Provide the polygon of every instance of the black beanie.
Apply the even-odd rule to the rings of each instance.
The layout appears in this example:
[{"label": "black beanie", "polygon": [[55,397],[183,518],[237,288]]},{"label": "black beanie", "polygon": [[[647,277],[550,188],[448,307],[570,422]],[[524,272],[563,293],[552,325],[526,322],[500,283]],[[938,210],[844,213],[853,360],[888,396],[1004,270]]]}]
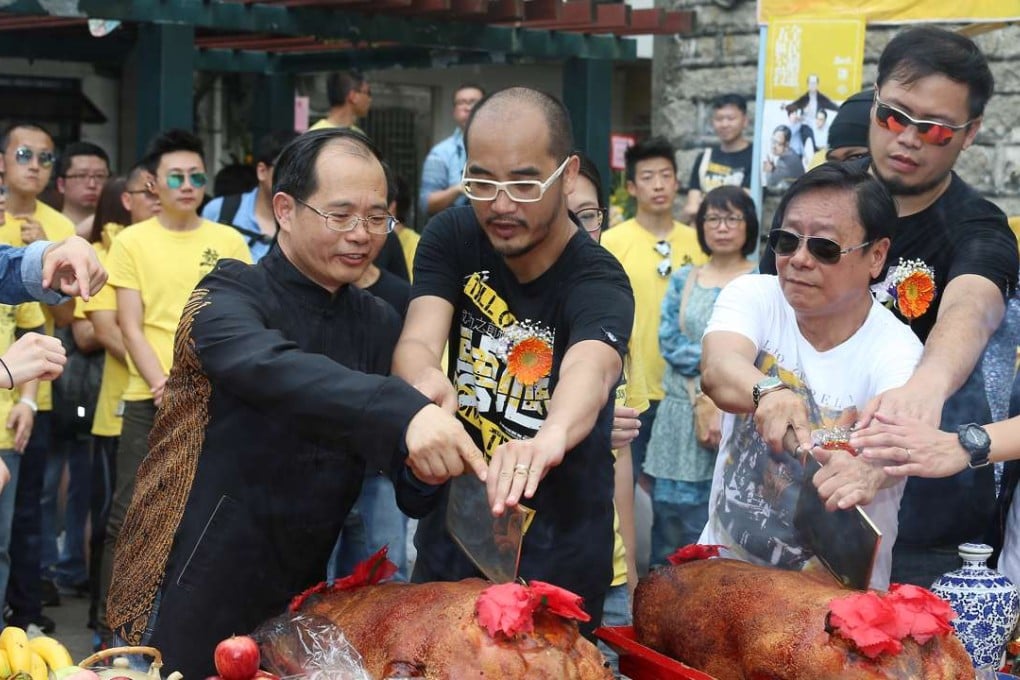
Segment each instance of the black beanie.
[{"label": "black beanie", "polygon": [[828,135],[828,148],[831,150],[851,146],[868,147],[868,133],[870,122],[870,114],[875,92],[873,88],[869,88],[852,96],[843,102],[833,120]]}]

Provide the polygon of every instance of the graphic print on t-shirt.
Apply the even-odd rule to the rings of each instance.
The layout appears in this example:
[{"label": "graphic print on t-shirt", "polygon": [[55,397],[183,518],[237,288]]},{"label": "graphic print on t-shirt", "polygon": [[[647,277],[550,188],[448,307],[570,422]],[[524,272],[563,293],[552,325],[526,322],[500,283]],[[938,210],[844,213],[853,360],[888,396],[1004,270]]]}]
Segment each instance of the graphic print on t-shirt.
[{"label": "graphic print on t-shirt", "polygon": [[739,167],[733,167],[713,161],[708,163],[707,167],[701,179],[702,192],[707,192],[715,188],[722,186],[742,186],[744,179],[744,169]]},{"label": "graphic print on t-shirt", "polygon": [[201,255],[200,270],[203,276],[211,271],[215,266],[220,258],[218,252],[214,249],[208,246]]},{"label": "graphic print on t-shirt", "polygon": [[[740,414],[735,417],[731,439],[727,449],[731,453],[724,468],[722,490],[716,501],[716,522],[731,536],[730,550],[745,559],[749,558],[785,569],[801,569],[813,555],[799,543],[793,520],[804,474],[803,464],[799,458],[790,452],[773,453],[758,432],[752,414]],[[851,404],[843,408],[822,406],[821,401],[839,404],[842,400],[835,395],[815,395],[801,377],[783,367],[774,355],[763,350],[757,358],[756,366],[766,375],[780,378],[791,390],[805,401],[812,429],[851,425],[857,419],[857,407]]]},{"label": "graphic print on t-shirt", "polygon": [[455,373],[455,386],[458,396],[458,413],[463,420],[477,429],[482,434],[482,449],[490,457],[497,447],[511,439],[528,439],[534,436],[545,419],[550,396],[548,370],[533,382],[513,374],[508,357],[513,354],[510,339],[526,328],[529,335],[525,340],[548,347],[550,363],[555,331],[527,321],[519,322],[500,295],[486,283],[487,271],[469,275],[464,288],[465,303],[461,314]]}]

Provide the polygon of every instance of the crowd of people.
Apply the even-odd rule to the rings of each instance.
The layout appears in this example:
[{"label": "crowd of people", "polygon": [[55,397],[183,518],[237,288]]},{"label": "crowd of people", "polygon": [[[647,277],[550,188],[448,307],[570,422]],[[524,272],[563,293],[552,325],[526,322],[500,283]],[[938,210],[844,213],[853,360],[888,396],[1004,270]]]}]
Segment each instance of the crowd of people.
[{"label": "crowd of people", "polygon": [[[526,514],[519,576],[550,581],[581,595],[592,618],[581,630],[629,623],[629,598],[638,577],[637,534],[647,529],[653,568],[688,542],[721,544],[729,556],[786,569],[803,569],[814,557],[795,531],[793,516],[800,493],[817,493],[830,509],[863,506],[884,535],[871,585],[928,584],[955,565],[955,544],[991,535],[997,511],[1007,518],[1001,566],[1020,578],[1017,513],[996,492],[992,463],[1020,457],[1013,420],[983,427],[1006,413],[1018,340],[1006,312],[1020,271],[1017,243],[1004,214],[952,172],[959,153],[973,143],[994,85],[987,63],[972,40],[936,27],[902,30],[884,48],[874,86],[837,106],[819,93],[816,77],[792,110],[824,118],[817,168],[795,160],[772,224],[760,226],[750,187],[752,168],[745,99],[731,93],[712,102],[712,124],[720,142],[698,154],[682,206],[675,148],[663,138],[644,139],[626,152],[626,188],[636,204],[635,217],[610,228],[603,177],[572,138],[569,111],[553,96],[521,86],[490,93],[470,82],[456,89],[451,109],[456,131],[429,152],[416,196],[357,125],[371,105],[371,86],[360,72],[335,73],[329,81],[330,112],[307,133],[277,132],[256,142],[253,184],[206,202],[208,178],[201,141],[188,131],[166,130],[124,176],[113,176],[104,150],[80,141],[58,151],[42,126],[16,123],[1,138],[6,204],[0,241],[26,249],[0,249],[0,275],[13,267],[24,281],[0,278],[0,376],[1,458],[10,477],[0,493],[0,589],[6,584],[7,622],[53,630],[42,608],[68,596],[89,596],[97,647],[124,643],[156,645],[173,670],[210,676],[215,643],[278,614],[293,595],[326,578],[342,576],[384,544],[402,579],[433,582],[481,575],[446,529],[459,498],[484,497],[493,515]],[[854,452],[820,448],[815,430],[845,426]],[[634,488],[652,498],[651,526],[636,526]],[[771,177],[781,172],[790,129],[774,133]],[[61,212],[40,200],[53,173]],[[430,221],[420,235],[409,226],[413,204]],[[417,520],[414,562],[406,554],[409,517]],[[62,522],[55,511],[63,478],[68,484]],[[813,478],[804,478],[809,454],[823,465]]]}]

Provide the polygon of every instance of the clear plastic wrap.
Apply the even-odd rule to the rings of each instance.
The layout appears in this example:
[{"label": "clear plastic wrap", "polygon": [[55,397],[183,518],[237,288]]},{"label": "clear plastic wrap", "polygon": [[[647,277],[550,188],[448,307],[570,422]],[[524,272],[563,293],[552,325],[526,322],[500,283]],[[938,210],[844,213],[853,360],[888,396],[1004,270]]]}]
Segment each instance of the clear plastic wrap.
[{"label": "clear plastic wrap", "polygon": [[253,634],[261,649],[262,667],[281,678],[306,678],[310,680],[373,680],[365,669],[361,655],[347,639],[342,630],[328,619],[315,615],[286,613],[263,623]]}]

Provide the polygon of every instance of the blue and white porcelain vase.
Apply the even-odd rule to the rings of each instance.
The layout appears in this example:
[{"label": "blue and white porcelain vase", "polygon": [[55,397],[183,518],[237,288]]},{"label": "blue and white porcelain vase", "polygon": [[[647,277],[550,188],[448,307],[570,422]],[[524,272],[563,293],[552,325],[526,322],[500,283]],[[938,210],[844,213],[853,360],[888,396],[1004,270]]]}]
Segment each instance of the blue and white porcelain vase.
[{"label": "blue and white porcelain vase", "polygon": [[993,550],[989,545],[966,543],[959,546],[959,554],[963,561],[963,568],[945,574],[935,581],[930,590],[947,601],[958,615],[952,622],[958,636],[969,653],[976,668],[997,670],[1003,662],[1005,647],[1020,617],[1020,596],[1016,587],[1009,579],[985,565]]}]

